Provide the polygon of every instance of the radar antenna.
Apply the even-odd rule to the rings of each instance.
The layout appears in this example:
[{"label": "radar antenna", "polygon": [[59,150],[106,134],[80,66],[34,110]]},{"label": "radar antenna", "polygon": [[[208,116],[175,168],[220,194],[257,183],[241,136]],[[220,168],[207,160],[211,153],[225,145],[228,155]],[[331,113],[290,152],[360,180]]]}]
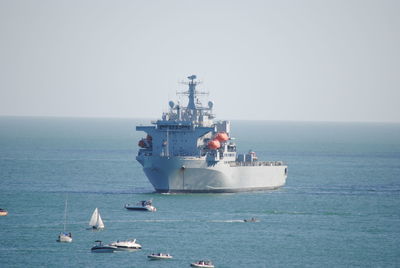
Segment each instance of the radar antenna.
[{"label": "radar antenna", "polygon": [[184,84],[189,86],[189,90],[187,91],[177,92],[177,94],[188,96],[189,100],[187,108],[192,110],[196,110],[197,108],[195,102],[196,97],[199,95],[207,95],[210,93],[206,92],[197,91],[196,88],[197,85],[203,83],[200,81],[195,81],[196,78],[197,80],[197,76],[196,75],[192,75],[187,77],[190,81],[188,82],[182,81],[181,84]]},{"label": "radar antenna", "polygon": [[197,78],[196,75],[193,75],[186,77],[193,82],[193,80],[195,80]]}]

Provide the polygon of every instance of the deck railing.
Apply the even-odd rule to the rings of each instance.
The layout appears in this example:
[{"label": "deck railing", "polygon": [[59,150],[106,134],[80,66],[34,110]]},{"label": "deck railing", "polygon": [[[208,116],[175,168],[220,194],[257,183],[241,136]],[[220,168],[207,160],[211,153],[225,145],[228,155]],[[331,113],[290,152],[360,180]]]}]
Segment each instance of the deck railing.
[{"label": "deck railing", "polygon": [[260,161],[246,162],[242,162],[236,161],[234,162],[230,162],[230,166],[233,167],[238,166],[236,167],[245,166],[280,166],[287,165],[282,161]]}]

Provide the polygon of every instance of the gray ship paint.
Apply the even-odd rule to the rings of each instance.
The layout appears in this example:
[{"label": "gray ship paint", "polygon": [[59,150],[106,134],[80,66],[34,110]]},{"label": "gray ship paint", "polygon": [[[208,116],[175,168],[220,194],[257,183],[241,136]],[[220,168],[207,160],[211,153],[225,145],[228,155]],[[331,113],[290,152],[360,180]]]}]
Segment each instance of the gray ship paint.
[{"label": "gray ship paint", "polygon": [[249,152],[245,154],[237,154],[235,141],[230,135],[230,121],[214,121],[213,102],[209,101],[207,106],[203,106],[198,97],[207,93],[196,90],[196,86],[200,83],[195,75],[188,76],[188,90],[178,93],[189,97],[187,106],[183,106],[179,103],[169,102],[169,112],[163,113],[161,119],[154,122],[152,126],[137,126],[136,130],[146,132],[147,136],[139,141],[139,149],[137,159],[143,167],[145,173],[157,192],[234,192],[273,189],[279,188],[285,184],[287,176],[287,166],[281,161],[258,161],[255,152]]}]

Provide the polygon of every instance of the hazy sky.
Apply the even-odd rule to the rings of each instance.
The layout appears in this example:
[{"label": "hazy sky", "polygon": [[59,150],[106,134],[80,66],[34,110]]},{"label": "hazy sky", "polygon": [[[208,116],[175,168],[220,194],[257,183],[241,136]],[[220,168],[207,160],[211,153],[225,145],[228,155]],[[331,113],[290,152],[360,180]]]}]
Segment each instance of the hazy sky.
[{"label": "hazy sky", "polygon": [[175,91],[184,89],[178,82],[195,73],[203,81],[202,88],[210,92],[218,119],[310,120],[327,121],[400,121],[400,1],[337,0],[333,1],[284,1],[152,0],[122,1],[0,0],[0,115],[112,117],[158,118],[167,108],[168,101],[175,98]]}]

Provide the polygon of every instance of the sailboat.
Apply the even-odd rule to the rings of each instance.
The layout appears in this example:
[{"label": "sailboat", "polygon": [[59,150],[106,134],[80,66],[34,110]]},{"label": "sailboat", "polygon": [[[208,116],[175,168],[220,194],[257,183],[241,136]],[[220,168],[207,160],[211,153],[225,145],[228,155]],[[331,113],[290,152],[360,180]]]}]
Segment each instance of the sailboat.
[{"label": "sailboat", "polygon": [[69,233],[66,232],[67,214],[67,195],[65,201],[64,218],[64,231],[60,233],[58,237],[57,242],[72,242],[72,235],[69,231]]},{"label": "sailboat", "polygon": [[96,208],[93,213],[90,220],[89,225],[92,226],[93,229],[102,229],[104,228],[104,224],[101,218],[100,214],[98,210],[98,208]]}]

